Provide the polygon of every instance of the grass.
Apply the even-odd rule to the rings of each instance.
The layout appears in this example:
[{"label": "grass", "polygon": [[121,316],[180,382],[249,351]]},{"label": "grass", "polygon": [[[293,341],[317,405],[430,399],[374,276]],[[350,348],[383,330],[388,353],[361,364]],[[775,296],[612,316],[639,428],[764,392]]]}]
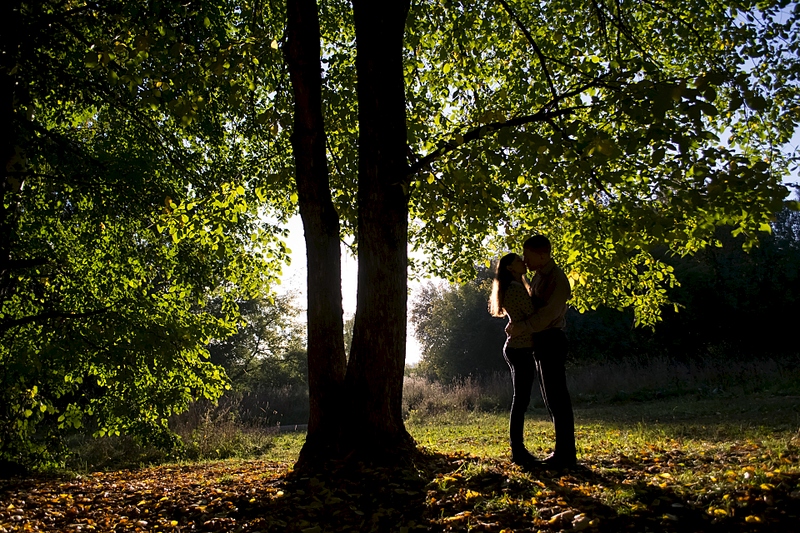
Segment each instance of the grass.
[{"label": "grass", "polygon": [[[706,399],[676,398],[637,403],[575,407],[576,435],[579,455],[595,457],[618,453],[633,454],[647,446],[667,447],[677,445],[691,449],[724,446],[737,442],[757,442],[773,451],[784,451],[790,443],[800,439],[800,397],[761,395]],[[508,458],[507,431],[507,413],[444,413],[409,425],[409,430],[420,445],[446,453],[463,451],[480,457]],[[531,409],[526,422],[526,444],[533,454],[548,454],[553,441],[552,425],[543,409]]]},{"label": "grass", "polygon": [[[508,461],[507,412],[488,413],[477,410],[442,410],[425,417],[409,417],[408,428],[423,451],[413,467],[397,471],[364,468],[342,476],[293,474],[292,466],[303,443],[303,433],[274,433],[258,459],[219,461],[97,473],[66,479],[23,480],[0,488],[0,531],[83,528],[102,531],[133,529],[149,530],[294,531],[435,531],[552,532],[565,530],[598,532],[643,531],[792,531],[800,515],[800,396],[765,393],[706,397],[688,396],[650,401],[576,406],[576,433],[581,467],[572,471],[524,471]],[[533,408],[526,422],[526,441],[533,454],[544,455],[553,443],[552,428],[542,408]]]},{"label": "grass", "polygon": [[[558,524],[552,521],[555,511],[572,509],[574,514],[600,516],[592,527],[599,528],[601,517],[618,527],[634,524],[654,530],[702,530],[715,527],[748,530],[782,523],[783,518],[800,516],[800,397],[761,394],[719,398],[673,398],[636,403],[581,407],[575,410],[578,451],[582,469],[578,474],[550,477],[542,488],[542,473],[525,473],[508,464],[507,414],[474,412],[445,412],[409,423],[408,428],[418,444],[430,453],[462,458],[457,467],[430,480],[428,501],[439,507],[440,516],[432,522],[443,529],[460,524],[467,529],[487,523],[484,519],[499,513],[536,522],[541,530]],[[552,428],[543,409],[533,409],[526,422],[526,442],[531,452],[540,456],[549,452],[553,442]],[[298,452],[301,442],[295,434],[275,437],[283,460]],[[479,491],[488,472],[500,472],[505,481]]]},{"label": "grass", "polygon": [[[286,437],[277,438],[279,421],[284,427],[304,423],[308,420],[307,391],[284,387],[254,395],[232,394],[224,397],[217,405],[201,402],[193,405],[190,411],[174,418],[170,426],[181,438],[184,447],[169,454],[155,448],[138,446],[125,437],[97,439],[78,434],[71,442],[71,455],[66,467],[77,472],[156,465],[175,460],[193,461],[238,458],[247,459],[273,453],[284,459],[293,453],[283,448]],[[620,405],[625,409],[612,409],[611,421],[622,412],[635,412],[643,402],[674,397],[677,401],[676,411],[662,414],[662,422],[690,410],[693,403],[757,395],[800,396],[800,382],[797,378],[800,361],[796,358],[731,361],[696,361],[683,363],[658,358],[645,361],[634,360],[569,367],[568,381],[578,413],[600,413],[609,406]],[[492,456],[500,457],[504,429],[489,420],[504,419],[512,399],[511,381],[505,372],[478,379],[470,377],[450,384],[441,384],[416,376],[406,378],[404,386],[403,413],[409,427],[425,428],[431,421],[449,428],[448,415],[454,413],[469,417],[471,426],[482,425],[484,432],[470,435],[427,435],[424,430],[418,437],[419,443],[451,441],[471,453],[490,449]],[[541,400],[534,391],[532,420],[544,420]],[[760,415],[745,404],[739,414],[727,412],[726,416],[752,419]],[[545,423],[534,434],[543,434],[549,426]],[[546,449],[548,440],[532,444]]]},{"label": "grass", "polygon": [[[678,436],[683,431],[693,435],[715,433],[707,438],[724,439],[738,434],[732,428],[738,421],[744,430],[758,420],[780,411],[780,407],[766,404],[757,398],[800,398],[800,380],[796,378],[800,361],[789,358],[781,361],[767,359],[756,361],[695,361],[681,364],[663,359],[621,362],[573,367],[568,370],[568,379],[583,439],[587,452],[597,449],[590,421],[594,420],[606,427],[623,424],[627,436],[631,422],[651,423]],[[273,456],[278,460],[291,461],[302,441],[296,434],[279,433],[274,421],[255,417],[252,413],[268,411],[258,401],[279,407],[276,398],[291,398],[292,409],[276,412],[285,425],[305,422],[307,415],[293,391],[281,389],[278,395],[225,397],[217,406],[200,402],[170,424],[180,437],[184,447],[169,454],[155,448],[138,446],[126,438],[89,439],[80,436],[73,440],[68,468],[76,472],[155,465],[177,460],[192,461]],[[449,384],[431,382],[419,377],[407,377],[404,386],[403,412],[407,425],[419,443],[432,449],[462,450],[477,455],[504,457],[507,452],[505,444],[506,418],[512,395],[510,380],[506,374],[497,374],[480,379],[468,378]],[[529,427],[529,446],[534,453],[546,454],[552,440],[541,400],[534,391]],[[716,424],[715,417],[724,417],[725,425]],[[465,420],[469,432],[458,425]],[[673,402],[651,402],[670,398]],[[670,407],[654,409],[654,405]]]},{"label": "grass", "polygon": [[[755,394],[785,396],[800,396],[800,382],[796,379],[798,363],[794,361],[779,363],[771,360],[718,363],[710,362],[683,365],[656,359],[645,363],[625,362],[601,366],[589,366],[569,369],[568,376],[578,414],[613,422],[625,413],[637,413],[648,400],[671,398],[678,400],[670,413],[660,413],[660,422],[667,423],[684,415],[689,418],[708,415],[698,409],[712,409],[715,400],[724,405],[730,398],[751,397]],[[71,441],[71,455],[66,467],[75,472],[148,466],[176,460],[191,461],[262,457],[272,455],[285,459],[295,452],[285,446],[284,442],[294,442],[295,437],[280,437],[275,421],[259,419],[252,414],[259,411],[255,397],[232,396],[224,398],[218,405],[202,403],[193,406],[191,410],[173,420],[171,426],[181,438],[182,448],[168,453],[153,447],[136,445],[132,440],[124,437],[97,439],[78,434]],[[419,443],[426,446],[451,442],[456,449],[499,457],[503,453],[505,428],[491,421],[504,420],[512,397],[510,381],[504,373],[480,379],[469,378],[447,385],[431,382],[419,377],[407,377],[404,388],[403,413],[412,432],[433,425],[441,426],[439,433],[429,434],[423,430],[417,437]],[[282,389],[269,397],[270,404],[280,409],[276,399],[283,398],[291,407],[284,412],[293,414],[283,426],[305,422],[297,413],[307,412],[298,407],[299,397],[291,391]],[[532,435],[545,435],[548,429],[541,400],[534,391],[531,418],[543,423]],[[467,416],[471,427],[480,427],[482,431],[463,436],[448,420],[451,413],[458,413],[457,420]],[[744,403],[739,414],[725,411],[729,421],[757,419],[760,414]],[[532,451],[545,451],[550,437],[533,443]]]},{"label": "grass", "polygon": [[[524,471],[509,462],[507,427],[511,391],[506,374],[443,385],[408,377],[403,405],[407,428],[422,450],[413,467],[398,471],[359,469],[337,477],[324,472],[313,477],[292,471],[305,437],[303,432],[278,433],[277,428],[242,415],[236,402],[196,408],[174,424],[185,445],[182,455],[172,456],[119,439],[75,443],[72,469],[77,475],[14,481],[0,487],[0,532],[30,529],[144,530],[299,531],[515,531],[680,531],[792,531],[800,518],[800,385],[796,377],[797,362],[775,362],[679,365],[656,360],[643,364],[631,362],[570,369],[570,384],[575,402],[576,433],[580,467],[573,471]],[[541,457],[551,451],[554,432],[540,401],[534,401],[526,421],[526,444],[531,452]]]}]

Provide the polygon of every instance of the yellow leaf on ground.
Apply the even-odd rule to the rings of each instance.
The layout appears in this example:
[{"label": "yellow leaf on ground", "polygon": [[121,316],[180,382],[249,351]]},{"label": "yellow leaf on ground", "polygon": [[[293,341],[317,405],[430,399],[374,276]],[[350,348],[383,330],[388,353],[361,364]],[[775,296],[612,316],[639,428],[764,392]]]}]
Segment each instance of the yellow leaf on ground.
[{"label": "yellow leaf on ground", "polygon": [[557,514],[552,517],[549,521],[550,524],[555,524],[561,522],[571,522],[575,515],[575,511],[569,510]]}]

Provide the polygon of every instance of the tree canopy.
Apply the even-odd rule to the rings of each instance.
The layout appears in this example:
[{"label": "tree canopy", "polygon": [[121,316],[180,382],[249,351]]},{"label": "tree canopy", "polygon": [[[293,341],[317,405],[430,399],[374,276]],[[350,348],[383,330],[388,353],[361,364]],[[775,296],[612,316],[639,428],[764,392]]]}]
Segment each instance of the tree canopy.
[{"label": "tree canopy", "polygon": [[664,2],[594,3],[549,2],[533,4],[497,2],[427,4],[408,24],[408,56],[410,144],[421,157],[412,167],[422,171],[412,179],[413,241],[434,256],[434,271],[452,276],[454,262],[464,271],[487,260],[487,241],[500,249],[518,249],[521,236],[538,230],[549,234],[574,284],[573,305],[585,310],[600,303],[634,308],[642,324],[656,319],[672,274],[649,250],[665,245],[679,254],[691,253],[707,244],[716,244],[714,228],[725,224],[752,238],[765,229],[786,193],[780,179],[786,175],[788,158],[779,148],[791,139],[798,118],[796,5]]},{"label": "tree canopy", "polygon": [[[231,35],[233,5],[179,6],[175,3],[77,2],[4,2],[0,78],[4,130],[0,259],[0,343],[2,434],[0,456],[34,464],[47,462],[59,448],[59,435],[80,427],[99,436],[124,432],[156,442],[170,441],[165,419],[197,397],[217,398],[226,384],[223,370],[208,362],[207,342],[230,335],[237,326],[236,299],[264,293],[276,280],[286,256],[282,230],[261,218],[270,191],[256,164],[269,143],[251,147],[233,124],[252,114],[247,97],[254,74],[242,67],[242,54],[252,66],[245,37]],[[221,68],[233,41],[239,37],[237,75],[211,80],[234,69]],[[213,297],[223,311],[211,314],[205,306]],[[271,205],[287,204],[288,198],[278,197]]]}]

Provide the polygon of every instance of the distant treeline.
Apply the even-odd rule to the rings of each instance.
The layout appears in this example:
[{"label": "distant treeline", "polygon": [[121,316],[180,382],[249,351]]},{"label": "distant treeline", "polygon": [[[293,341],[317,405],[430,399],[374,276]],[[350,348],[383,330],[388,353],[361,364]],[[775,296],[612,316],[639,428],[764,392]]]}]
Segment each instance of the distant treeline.
[{"label": "distant treeline", "polygon": [[[759,246],[743,252],[741,237],[732,237],[730,230],[720,229],[717,235],[721,247],[709,247],[692,256],[682,257],[662,252],[659,258],[672,266],[681,286],[671,289],[670,298],[677,306],[663,310],[663,320],[653,328],[633,328],[634,318],[630,311],[601,308],[581,314],[570,308],[568,316],[568,331],[571,341],[571,360],[577,364],[665,357],[683,362],[712,358],[758,358],[797,354],[798,346],[794,328],[797,324],[797,307],[800,300],[800,213],[786,209],[777,215],[770,234],[762,235]],[[491,272],[485,270],[473,281],[462,286],[427,284],[414,303],[410,316],[422,348],[422,360],[416,371],[423,376],[446,381],[469,375],[478,376],[508,370],[502,355],[505,319],[492,318],[486,310],[491,283]]]}]

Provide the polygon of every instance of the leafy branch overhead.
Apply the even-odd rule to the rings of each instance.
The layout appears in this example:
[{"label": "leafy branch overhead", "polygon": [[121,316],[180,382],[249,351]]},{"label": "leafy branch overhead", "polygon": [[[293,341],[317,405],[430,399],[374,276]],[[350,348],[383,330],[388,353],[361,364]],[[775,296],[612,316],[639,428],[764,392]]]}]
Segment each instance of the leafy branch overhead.
[{"label": "leafy branch overhead", "polygon": [[780,180],[788,175],[792,155],[787,144],[798,121],[796,8],[779,3],[739,6],[738,10],[716,2],[701,10],[680,3],[530,3],[485,2],[464,6],[456,2],[424,7],[424,16],[415,17],[408,33],[407,71],[412,95],[410,125],[412,145],[420,155],[412,168],[430,172],[412,181],[413,242],[433,256],[431,268],[439,274],[453,276],[453,262],[467,273],[495,250],[517,249],[521,235],[540,230],[553,234],[576,283],[574,303],[583,310],[601,303],[636,307],[641,323],[653,322],[672,276],[664,265],[647,256],[661,245],[686,254],[714,242],[713,229],[724,224],[754,240],[765,229],[787,193]]},{"label": "leafy branch overhead", "polygon": [[234,4],[174,5],[174,3],[5,2],[3,6],[0,75],[1,108],[6,125],[0,145],[4,157],[0,217],[0,361],[2,376],[0,459],[41,466],[61,456],[63,437],[78,429],[97,436],[126,434],[164,445],[177,444],[165,421],[197,398],[216,398],[229,386],[224,371],[209,361],[208,341],[228,337],[239,327],[239,301],[268,293],[287,258],[286,231],[263,220],[265,214],[279,221],[292,210],[287,191],[260,170],[260,161],[283,149],[275,142],[251,142],[271,127],[254,110],[254,78],[267,79],[272,71],[257,60],[270,52],[255,46],[256,36],[234,31],[248,21],[230,16]]}]

